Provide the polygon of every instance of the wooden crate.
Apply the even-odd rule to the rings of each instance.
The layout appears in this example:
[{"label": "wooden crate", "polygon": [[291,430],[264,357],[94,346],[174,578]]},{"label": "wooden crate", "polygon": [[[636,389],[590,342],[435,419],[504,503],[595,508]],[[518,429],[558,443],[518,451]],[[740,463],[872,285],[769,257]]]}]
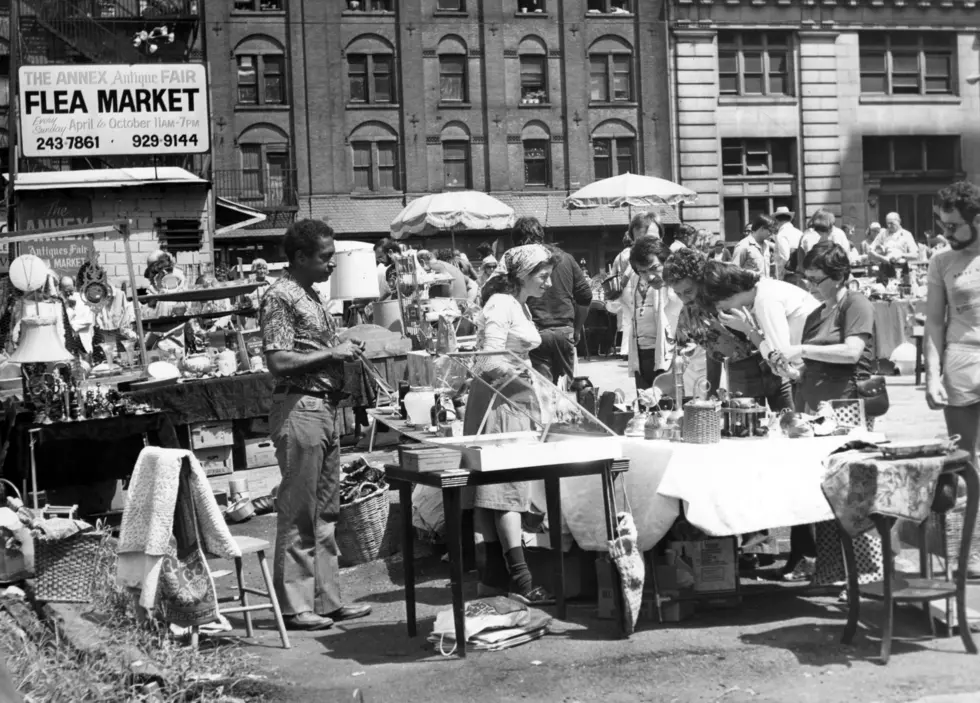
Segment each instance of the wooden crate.
[{"label": "wooden crate", "polygon": [[404,469],[422,472],[460,469],[462,461],[462,453],[457,449],[425,445],[399,446],[399,464]]}]

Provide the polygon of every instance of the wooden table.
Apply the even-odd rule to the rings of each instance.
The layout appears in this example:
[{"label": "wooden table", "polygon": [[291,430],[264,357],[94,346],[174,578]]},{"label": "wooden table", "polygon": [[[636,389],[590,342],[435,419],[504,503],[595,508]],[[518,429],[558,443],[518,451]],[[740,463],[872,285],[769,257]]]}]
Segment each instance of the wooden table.
[{"label": "wooden table", "polygon": [[[972,638],[967,613],[966,591],[967,573],[966,565],[970,555],[970,543],[976,521],[978,506],[980,502],[980,480],[967,451],[957,450],[945,457],[942,474],[957,474],[964,479],[967,487],[967,502],[959,554],[958,569],[953,582],[929,578],[928,557],[920,559],[921,578],[903,579],[898,587],[893,583],[894,571],[894,556],[891,544],[891,531],[897,518],[876,514],[871,515],[882,542],[884,581],[859,586],[857,565],[851,536],[843,528],[839,529],[843,545],[848,582],[848,620],[841,640],[842,644],[849,644],[856,632],[859,620],[861,597],[883,601],[885,613],[881,644],[881,663],[887,663],[890,655],[893,624],[893,604],[903,602],[922,603],[955,597],[957,602],[957,624],[962,641],[968,653],[977,654],[978,650]],[[924,538],[919,550],[928,549]]]},{"label": "wooden table", "polygon": [[[511,482],[544,480],[545,484],[551,543],[559,552],[554,576],[557,614],[560,619],[567,615],[564,591],[564,566],[561,548],[561,507],[560,478],[594,475],[601,475],[608,540],[615,537],[616,513],[614,491],[614,476],[629,469],[628,459],[599,462],[490,471],[474,471],[460,470],[425,472],[404,469],[397,465],[385,465],[386,477],[398,486],[402,511],[403,559],[405,578],[405,596],[408,633],[412,638],[417,635],[412,509],[412,486],[418,484],[439,488],[442,493],[445,516],[457,650],[459,656],[466,657],[464,618],[463,580],[462,490],[468,487]],[[622,594],[616,576],[614,586],[619,609],[622,614]]]}]

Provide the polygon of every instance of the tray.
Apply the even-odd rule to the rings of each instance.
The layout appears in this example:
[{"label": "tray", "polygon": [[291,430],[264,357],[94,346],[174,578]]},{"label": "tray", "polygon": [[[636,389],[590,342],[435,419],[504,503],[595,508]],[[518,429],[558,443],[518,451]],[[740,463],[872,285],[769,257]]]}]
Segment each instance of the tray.
[{"label": "tray", "polygon": [[960,439],[959,434],[946,438],[938,438],[930,440],[911,440],[883,443],[878,446],[885,459],[902,459],[943,455],[955,449]]}]

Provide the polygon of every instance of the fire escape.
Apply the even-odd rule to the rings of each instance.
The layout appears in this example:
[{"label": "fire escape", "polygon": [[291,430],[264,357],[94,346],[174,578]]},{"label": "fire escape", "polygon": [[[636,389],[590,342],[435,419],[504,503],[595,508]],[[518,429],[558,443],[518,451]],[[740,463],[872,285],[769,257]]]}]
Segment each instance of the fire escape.
[{"label": "fire escape", "polygon": [[[201,7],[203,0],[10,0],[19,3],[21,38],[20,64],[102,64],[181,63],[203,60],[200,41]],[[124,157],[108,157],[71,160],[53,160],[31,159],[21,166],[28,170],[52,170],[150,165],[142,162],[138,164]],[[173,40],[154,44],[152,53],[146,44],[137,47],[133,39],[141,32],[149,32],[162,27],[173,36]],[[180,166],[196,171],[202,170],[191,156],[161,157],[156,164]]]}]

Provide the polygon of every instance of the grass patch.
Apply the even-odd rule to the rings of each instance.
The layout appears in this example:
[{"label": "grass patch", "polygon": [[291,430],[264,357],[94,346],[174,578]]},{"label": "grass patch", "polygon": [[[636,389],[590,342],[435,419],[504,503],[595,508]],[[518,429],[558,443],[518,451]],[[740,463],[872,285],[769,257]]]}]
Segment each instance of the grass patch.
[{"label": "grass patch", "polygon": [[159,671],[162,677],[159,696],[148,700],[174,702],[263,701],[262,682],[246,677],[252,657],[233,641],[202,639],[197,650],[173,638],[167,626],[156,621],[142,622],[138,620],[133,600],[115,584],[116,562],[115,539],[105,538],[99,549],[95,589],[91,611],[98,614],[103,627],[110,633],[111,643],[108,652],[82,653],[69,646],[50,625],[36,619],[22,628],[5,612],[0,620],[0,651],[14,684],[28,703],[67,701],[78,703],[93,701],[147,701],[141,691],[148,678],[135,676],[125,662],[125,652],[138,653],[140,660]]}]

